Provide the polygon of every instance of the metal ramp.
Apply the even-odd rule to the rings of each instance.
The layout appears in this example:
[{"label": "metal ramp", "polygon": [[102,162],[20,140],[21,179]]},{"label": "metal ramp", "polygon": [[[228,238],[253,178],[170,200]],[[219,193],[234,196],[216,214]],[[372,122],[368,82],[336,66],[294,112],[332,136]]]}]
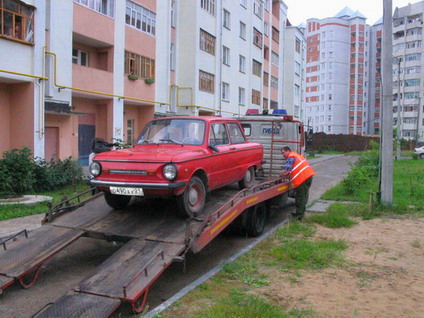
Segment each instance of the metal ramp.
[{"label": "metal ramp", "polygon": [[[25,244],[14,244],[10,249],[6,249],[0,253],[0,287],[2,290],[11,285],[11,283],[7,282],[7,278],[18,281],[22,287],[27,288],[31,287],[35,282],[42,264],[83,235],[85,233],[79,230],[55,227],[51,225],[45,225],[30,233],[26,239],[22,239]],[[28,281],[25,279],[28,274],[33,274],[33,277]]]},{"label": "metal ramp", "polygon": [[120,300],[96,296],[94,295],[82,294],[71,291],[55,302],[53,306],[48,307],[39,314],[37,314],[33,317],[47,317],[56,318],[60,317],[79,318],[88,318],[107,317],[111,315],[121,304]]},{"label": "metal ramp", "polygon": [[127,243],[97,268],[95,272],[79,283],[78,287],[63,297],[37,316],[45,318],[62,317],[107,317],[123,302],[128,302],[136,312],[140,312],[144,307],[148,292],[150,286],[173,261],[176,256],[181,254],[185,249],[184,244],[149,241],[134,239]]}]

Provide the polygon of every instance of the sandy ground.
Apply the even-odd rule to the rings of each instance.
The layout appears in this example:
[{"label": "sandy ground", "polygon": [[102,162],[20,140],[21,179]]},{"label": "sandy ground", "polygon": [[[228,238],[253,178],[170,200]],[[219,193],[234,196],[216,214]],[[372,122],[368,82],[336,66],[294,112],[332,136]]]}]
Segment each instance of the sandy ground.
[{"label": "sandy ground", "polygon": [[315,314],[320,317],[424,317],[424,219],[404,219],[377,219],[369,221],[362,221],[357,225],[349,229],[330,229],[319,227],[315,239],[326,240],[343,240],[350,246],[345,252],[347,262],[343,268],[333,268],[317,271],[301,271],[300,277],[278,271],[268,273],[273,279],[271,285],[261,288],[259,294],[276,302],[289,307],[307,310],[312,309]]}]

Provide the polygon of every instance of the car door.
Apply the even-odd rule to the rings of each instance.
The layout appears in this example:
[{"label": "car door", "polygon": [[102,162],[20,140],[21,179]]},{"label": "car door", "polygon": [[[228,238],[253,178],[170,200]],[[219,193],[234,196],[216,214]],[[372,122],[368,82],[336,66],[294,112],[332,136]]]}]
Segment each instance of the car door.
[{"label": "car door", "polygon": [[210,128],[209,141],[209,145],[216,147],[219,152],[214,152],[211,148],[210,150],[214,155],[210,159],[210,164],[209,185],[211,189],[217,188],[224,185],[231,183],[233,178],[234,171],[234,165],[232,157],[232,152],[235,150],[230,150],[231,146],[227,130],[223,122],[216,123],[212,123]]},{"label": "car door", "polygon": [[246,144],[246,140],[238,123],[232,122],[234,123],[227,123],[227,127],[230,139],[230,144],[231,142],[230,149],[231,153],[230,157],[234,165],[234,172],[233,179],[236,181],[240,180],[244,175],[246,171],[248,162],[249,162],[246,157],[248,144]]}]

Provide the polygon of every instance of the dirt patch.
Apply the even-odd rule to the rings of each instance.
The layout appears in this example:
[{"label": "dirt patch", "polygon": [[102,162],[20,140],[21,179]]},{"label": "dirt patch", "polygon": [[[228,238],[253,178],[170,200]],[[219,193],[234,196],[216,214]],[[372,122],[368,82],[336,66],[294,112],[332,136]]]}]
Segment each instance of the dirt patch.
[{"label": "dirt patch", "polygon": [[301,271],[297,273],[286,273],[274,268],[266,269],[269,277],[273,277],[271,285],[253,291],[275,302],[288,307],[307,310],[311,309],[320,317],[424,317],[424,220],[418,219],[378,219],[369,221],[362,221],[357,225],[349,229],[329,229],[319,226],[315,239],[326,240],[344,240],[350,247],[345,251],[347,263],[343,268],[332,268],[319,271]]}]

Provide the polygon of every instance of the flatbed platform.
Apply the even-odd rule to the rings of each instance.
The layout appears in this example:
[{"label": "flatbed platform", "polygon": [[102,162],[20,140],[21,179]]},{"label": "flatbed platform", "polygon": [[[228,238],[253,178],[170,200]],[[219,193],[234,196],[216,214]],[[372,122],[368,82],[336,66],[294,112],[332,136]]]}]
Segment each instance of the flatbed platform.
[{"label": "flatbed platform", "polygon": [[[160,199],[133,199],[132,203],[124,210],[113,210],[106,203],[103,197],[96,198],[75,210],[58,216],[51,222],[30,233],[27,239],[21,239],[19,243],[0,253],[0,289],[4,290],[17,280],[25,289],[35,283],[42,264],[80,237],[88,237],[125,243],[124,245],[98,267],[96,271],[84,279],[74,288],[52,305],[43,309],[36,317],[108,317],[123,302],[128,302],[137,313],[144,308],[150,286],[162,273],[170,265],[176,260],[184,260],[185,253],[190,250],[196,253],[202,249],[242,212],[277,195],[288,191],[289,185],[278,180],[259,183],[253,188],[240,191],[236,185],[225,187],[213,192],[202,214],[193,219],[187,219],[177,214],[175,201]],[[27,282],[30,275],[31,282]]]}]

